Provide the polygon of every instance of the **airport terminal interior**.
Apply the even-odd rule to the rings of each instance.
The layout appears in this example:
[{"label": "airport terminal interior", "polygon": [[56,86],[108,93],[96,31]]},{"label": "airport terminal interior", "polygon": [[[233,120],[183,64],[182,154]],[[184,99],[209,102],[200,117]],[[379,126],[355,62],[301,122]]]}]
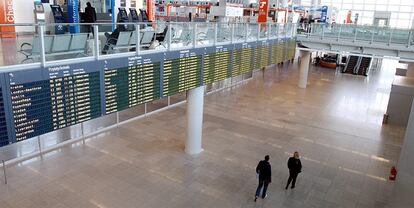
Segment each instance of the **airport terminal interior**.
[{"label": "airport terminal interior", "polygon": [[184,207],[325,208],[414,208],[414,123],[414,26],[414,1],[336,0],[27,0],[3,0],[0,6],[0,208],[7,208],[131,208],[152,207],[179,208]]}]

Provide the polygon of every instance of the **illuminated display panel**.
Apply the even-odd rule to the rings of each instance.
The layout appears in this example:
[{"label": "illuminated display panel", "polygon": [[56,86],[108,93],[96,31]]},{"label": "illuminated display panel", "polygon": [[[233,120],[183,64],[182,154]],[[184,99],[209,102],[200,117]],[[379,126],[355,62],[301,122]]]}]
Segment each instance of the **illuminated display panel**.
[{"label": "illuminated display panel", "polygon": [[288,55],[287,59],[289,60],[294,59],[296,51],[296,41],[292,40],[293,41],[289,41],[288,48],[288,53],[287,57]]},{"label": "illuminated display panel", "polygon": [[232,75],[230,76],[234,77],[238,76],[242,74],[241,67],[241,49],[237,49],[239,50],[233,50],[232,69]]},{"label": "illuminated display panel", "polygon": [[7,126],[5,114],[4,103],[2,90],[0,87],[0,146],[8,145],[9,144],[9,140],[7,130]]},{"label": "illuminated display panel", "polygon": [[160,98],[160,62],[152,63],[145,63],[117,69],[105,70],[105,104],[106,114],[108,114],[126,109],[137,105],[156,100]]},{"label": "illuminated display panel", "polygon": [[241,73],[244,74],[252,71],[254,67],[252,57],[252,48],[243,48],[241,51]]},{"label": "illuminated display panel", "polygon": [[260,63],[258,68],[262,68],[268,66],[269,64],[269,46],[262,46],[258,48],[260,56],[259,55],[260,59]]},{"label": "illuminated display panel", "polygon": [[188,55],[185,57],[169,60],[164,61],[163,82],[163,96],[168,96],[172,95],[192,89],[202,85],[202,79],[201,75],[202,71],[202,60],[201,55],[193,56]]},{"label": "illuminated display panel", "polygon": [[209,84],[214,82],[223,80],[229,77],[231,72],[229,71],[231,70],[230,65],[231,64],[230,60],[230,53],[227,51],[223,52],[220,52],[212,54],[208,54],[204,55],[203,70],[203,79],[204,77],[203,83],[205,84]]},{"label": "illuminated display panel", "polygon": [[276,63],[278,64],[283,62],[284,60],[284,54],[283,43],[279,43],[277,46],[277,61]]},{"label": "illuminated display panel", "polygon": [[89,120],[101,116],[100,93],[100,87],[99,72],[93,72],[91,73],[82,73],[74,75],[55,78],[27,83],[15,84],[11,84],[11,100],[16,140],[19,141],[36,136],[62,128]]}]

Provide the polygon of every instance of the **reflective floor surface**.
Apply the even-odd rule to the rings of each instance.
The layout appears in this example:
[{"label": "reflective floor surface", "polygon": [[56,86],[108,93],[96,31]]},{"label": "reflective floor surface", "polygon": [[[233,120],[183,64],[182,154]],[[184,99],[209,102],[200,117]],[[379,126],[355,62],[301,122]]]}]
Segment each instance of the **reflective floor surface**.
[{"label": "reflective floor surface", "polygon": [[[404,129],[390,126],[382,126],[382,118],[386,108],[393,76],[395,62],[384,61],[383,68],[373,70],[368,78],[359,76],[338,73],[330,69],[311,68],[308,89],[297,88],[298,76],[297,63],[277,68],[268,68],[263,75],[260,71],[254,74],[254,78],[245,84],[209,95],[205,99],[203,143],[204,152],[197,156],[184,155],[185,127],[185,104],[121,126],[117,128],[87,139],[85,144],[79,142],[21,163],[7,167],[8,185],[0,184],[0,207],[51,207],[55,208],[72,207],[97,207],[101,208],[150,207],[180,208],[185,207],[336,207],[385,207],[394,184],[387,181],[389,170],[399,157]],[[265,154],[270,154],[274,181],[270,184],[268,198],[252,202],[257,182],[255,171],[256,164]],[[285,163],[293,151],[299,151],[302,157],[303,171],[299,176],[295,190],[283,190],[289,173]]]}]

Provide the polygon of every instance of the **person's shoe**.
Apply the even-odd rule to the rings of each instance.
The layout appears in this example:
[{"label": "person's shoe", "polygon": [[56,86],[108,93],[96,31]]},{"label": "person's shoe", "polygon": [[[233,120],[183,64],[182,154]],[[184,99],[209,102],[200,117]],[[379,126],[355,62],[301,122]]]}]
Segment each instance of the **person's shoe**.
[{"label": "person's shoe", "polygon": [[288,186],[286,186],[285,189],[286,191],[288,188]]},{"label": "person's shoe", "polygon": [[262,196],[262,199],[265,199],[267,197],[267,193],[265,196]]},{"label": "person's shoe", "polygon": [[256,195],[254,201],[255,202],[256,202],[258,197]]},{"label": "person's shoe", "polygon": [[294,189],[295,187],[296,186],[291,186],[291,189]]}]

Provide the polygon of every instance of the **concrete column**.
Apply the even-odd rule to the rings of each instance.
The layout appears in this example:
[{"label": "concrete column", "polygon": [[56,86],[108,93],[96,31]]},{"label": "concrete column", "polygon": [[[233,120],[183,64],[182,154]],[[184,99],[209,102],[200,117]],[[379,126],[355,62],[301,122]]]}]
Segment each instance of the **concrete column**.
[{"label": "concrete column", "polygon": [[414,165],[413,161],[414,155],[414,105],[412,105],[408,123],[406,130],[405,136],[400,155],[400,158],[398,162],[397,170],[398,172],[395,187],[394,185],[393,195],[390,199],[389,207],[414,207],[414,200],[412,199],[414,195]]},{"label": "concrete column", "polygon": [[204,87],[202,86],[188,91],[187,104],[187,137],[185,147],[185,152],[188,154],[199,154],[202,150],[202,137],[203,115],[204,89]]},{"label": "concrete column", "polygon": [[308,75],[310,59],[311,55],[311,52],[307,51],[301,51],[300,70],[299,81],[298,86],[301,88],[306,88],[307,84]]}]

